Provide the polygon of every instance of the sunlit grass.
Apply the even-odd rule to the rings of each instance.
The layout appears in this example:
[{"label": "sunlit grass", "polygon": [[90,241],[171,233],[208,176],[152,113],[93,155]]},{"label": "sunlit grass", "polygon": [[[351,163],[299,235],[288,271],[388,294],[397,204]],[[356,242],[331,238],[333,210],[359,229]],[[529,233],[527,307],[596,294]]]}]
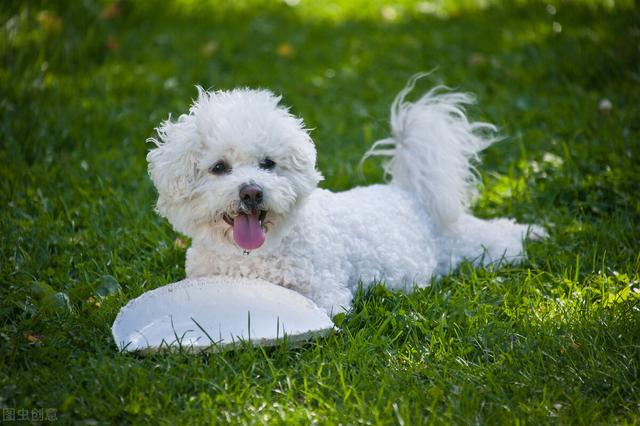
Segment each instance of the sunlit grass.
[{"label": "sunlit grass", "polygon": [[[365,19],[391,23],[411,17],[425,15],[446,19],[462,14],[483,11],[493,7],[499,7],[508,4],[521,6],[530,5],[539,5],[539,2],[528,0],[514,0],[506,2],[502,0],[428,0],[424,1],[406,0],[397,0],[393,1],[383,0],[333,0],[329,1],[319,0],[244,0],[220,3],[214,0],[201,1],[193,0],[177,0],[172,3],[176,10],[188,13],[192,13],[205,10],[212,11],[219,14],[244,12],[284,5],[306,20],[319,20],[339,23],[344,21]],[[634,6],[633,0],[572,0],[571,3],[593,9],[610,10],[631,10]],[[550,14],[554,14],[562,1],[545,1],[544,6]]]}]

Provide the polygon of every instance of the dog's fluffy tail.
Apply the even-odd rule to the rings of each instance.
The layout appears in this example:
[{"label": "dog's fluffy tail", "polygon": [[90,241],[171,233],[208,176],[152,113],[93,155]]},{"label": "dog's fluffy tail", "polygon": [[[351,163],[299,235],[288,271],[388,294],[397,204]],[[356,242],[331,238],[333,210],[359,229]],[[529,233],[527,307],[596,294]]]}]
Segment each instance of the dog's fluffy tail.
[{"label": "dog's fluffy tail", "polygon": [[470,122],[466,116],[464,106],[473,103],[474,99],[468,94],[448,92],[445,87],[439,86],[434,88],[413,103],[404,99],[413,89],[417,80],[427,74],[417,74],[411,78],[406,87],[398,94],[391,107],[391,137],[374,143],[364,158],[375,156],[387,156],[391,158],[384,166],[386,173],[392,177],[391,183],[410,191],[417,196],[434,219],[445,229],[456,222],[472,201],[477,191],[477,178],[474,166],[479,162],[478,153],[495,141],[494,135],[496,128],[489,123]]}]

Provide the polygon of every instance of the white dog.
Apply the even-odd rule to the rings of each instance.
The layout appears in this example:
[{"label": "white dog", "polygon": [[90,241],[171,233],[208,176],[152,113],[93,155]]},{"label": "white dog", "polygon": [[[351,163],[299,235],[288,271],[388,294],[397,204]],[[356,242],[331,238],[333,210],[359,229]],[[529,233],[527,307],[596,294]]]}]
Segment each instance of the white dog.
[{"label": "white dog", "polygon": [[[281,98],[265,90],[238,89],[230,91],[207,92],[198,87],[199,95],[188,112],[174,121],[170,119],[159,125],[157,139],[150,139],[158,146],[148,153],[149,173],[159,193],[157,211],[179,231],[193,239],[186,258],[187,277],[218,275],[260,278],[298,291],[332,314],[348,308],[358,283],[385,282],[389,288],[402,289],[428,285],[432,277],[447,273],[466,258],[478,265],[522,260],[525,255],[523,243],[531,228],[508,219],[480,220],[466,212],[477,186],[471,161],[492,142],[493,125],[469,122],[462,107],[472,101],[466,94],[444,93],[437,87],[412,104],[404,100],[418,77],[414,77],[393,103],[391,110],[392,137],[375,143],[366,156],[383,155],[391,157],[385,168],[391,183],[360,187],[337,193],[316,187],[323,177],[316,168],[316,149],[302,120],[288,113],[288,108],[278,105]],[[531,235],[543,236],[543,230],[536,227]]]}]

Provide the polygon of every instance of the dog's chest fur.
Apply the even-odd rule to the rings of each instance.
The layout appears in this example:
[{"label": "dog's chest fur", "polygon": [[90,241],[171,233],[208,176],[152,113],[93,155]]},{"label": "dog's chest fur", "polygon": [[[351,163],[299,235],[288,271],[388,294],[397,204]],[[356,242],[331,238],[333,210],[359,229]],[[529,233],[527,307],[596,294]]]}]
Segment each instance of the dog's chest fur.
[{"label": "dog's chest fur", "polygon": [[313,266],[311,262],[303,257],[264,255],[253,253],[242,255],[223,255],[208,251],[195,245],[188,250],[186,262],[186,274],[190,277],[196,277],[214,275],[220,275],[263,279],[288,288],[300,288],[306,274],[313,271]]}]

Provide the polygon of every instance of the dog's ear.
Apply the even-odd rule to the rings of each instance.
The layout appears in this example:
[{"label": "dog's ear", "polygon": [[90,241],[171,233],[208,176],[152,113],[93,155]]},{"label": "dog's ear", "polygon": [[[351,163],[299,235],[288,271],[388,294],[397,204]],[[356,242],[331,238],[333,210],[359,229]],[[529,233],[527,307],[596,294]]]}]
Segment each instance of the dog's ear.
[{"label": "dog's ear", "polygon": [[301,193],[308,194],[324,179],[322,175],[316,168],[316,149],[311,137],[303,130],[305,136],[304,140],[298,140],[290,145],[290,155],[288,163],[288,167],[297,172],[290,176],[290,179],[297,181],[297,185],[301,191]]},{"label": "dog's ear", "polygon": [[148,139],[157,146],[149,152],[147,156],[149,174],[159,194],[158,207],[160,211],[162,204],[182,201],[190,197],[198,179],[198,165],[200,144],[193,115],[181,115],[175,123],[169,119],[165,121],[156,129],[158,137]]}]

